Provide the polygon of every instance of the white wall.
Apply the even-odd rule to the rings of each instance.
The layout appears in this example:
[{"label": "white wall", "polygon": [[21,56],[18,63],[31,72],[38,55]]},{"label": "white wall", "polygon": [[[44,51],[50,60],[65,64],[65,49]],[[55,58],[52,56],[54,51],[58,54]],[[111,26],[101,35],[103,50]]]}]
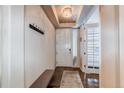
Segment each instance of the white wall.
[{"label": "white wall", "polygon": [[23,87],[24,85],[24,24],[23,26],[24,22],[24,6],[11,6],[11,21],[10,25],[11,23],[10,40],[11,40],[10,44],[11,54],[10,53],[11,57],[11,75],[10,86],[13,87]]},{"label": "white wall", "polygon": [[[19,87],[17,88],[24,87],[29,87],[43,72],[47,69],[54,69],[55,67],[55,29],[54,27],[48,19],[40,6],[2,6],[2,12],[1,10],[3,16],[2,21],[2,54],[2,86],[0,87],[10,87],[8,88],[15,87]],[[44,32],[45,30],[45,35],[42,35],[34,31],[29,28],[29,23],[34,23],[38,25]]]},{"label": "white wall", "polygon": [[117,65],[116,60],[117,56],[116,53],[117,55],[116,47],[117,49],[116,44],[117,44],[116,40],[117,42],[116,38],[117,40],[116,35],[117,35],[116,31],[117,25],[116,26],[115,6],[101,6],[101,12],[100,10],[101,20],[101,66],[100,81],[100,87],[117,87],[116,78],[116,67]]},{"label": "white wall", "polygon": [[[54,69],[55,67],[55,29],[54,27],[48,19],[44,12],[40,6],[25,6],[25,87],[29,87],[46,69]],[[42,35],[29,28],[29,23],[33,24],[37,24],[45,33],[46,34]]]},{"label": "white wall", "polygon": [[9,58],[10,60],[9,54],[10,50],[9,52],[9,46],[10,48],[9,43],[9,39],[10,41],[9,37],[8,33],[9,33],[10,26],[9,22],[10,22],[9,18],[10,20],[10,11],[11,9],[10,8],[12,7],[8,6],[1,6],[2,8],[2,13],[1,13],[3,18],[2,19],[2,44],[3,48],[2,53],[2,66],[1,64],[2,68],[2,74],[1,87],[9,87],[10,73],[9,68],[10,70],[10,63]]},{"label": "white wall", "polygon": [[24,32],[23,28],[24,20],[24,7],[22,6],[2,6],[2,16],[3,14],[2,23],[2,43],[3,47],[2,52],[3,52],[2,59],[2,87],[24,87]]},{"label": "white wall", "polygon": [[1,16],[2,12],[2,6],[0,6],[0,88],[1,86],[1,74],[2,70],[1,72],[2,68],[1,69],[2,65],[1,67],[2,63],[2,14]]}]

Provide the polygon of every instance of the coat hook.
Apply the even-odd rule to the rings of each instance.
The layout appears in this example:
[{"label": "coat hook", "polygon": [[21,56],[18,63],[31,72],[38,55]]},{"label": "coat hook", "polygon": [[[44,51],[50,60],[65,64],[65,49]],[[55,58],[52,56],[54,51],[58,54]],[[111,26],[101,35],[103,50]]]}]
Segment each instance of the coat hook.
[{"label": "coat hook", "polygon": [[44,34],[44,31],[41,30],[40,27],[36,26],[38,25],[33,24],[29,24],[29,27],[39,33]]}]

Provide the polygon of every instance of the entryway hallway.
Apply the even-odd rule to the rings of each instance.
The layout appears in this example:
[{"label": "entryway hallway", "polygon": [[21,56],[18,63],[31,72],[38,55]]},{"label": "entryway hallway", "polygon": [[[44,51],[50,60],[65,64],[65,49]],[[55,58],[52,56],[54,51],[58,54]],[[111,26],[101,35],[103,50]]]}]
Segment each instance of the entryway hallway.
[{"label": "entryway hallway", "polygon": [[124,61],[124,42],[123,44],[124,38],[124,6],[120,6],[110,5],[106,6],[88,5],[16,5],[4,5],[0,7],[0,87],[3,88],[109,88],[124,87],[124,76],[123,71]]}]

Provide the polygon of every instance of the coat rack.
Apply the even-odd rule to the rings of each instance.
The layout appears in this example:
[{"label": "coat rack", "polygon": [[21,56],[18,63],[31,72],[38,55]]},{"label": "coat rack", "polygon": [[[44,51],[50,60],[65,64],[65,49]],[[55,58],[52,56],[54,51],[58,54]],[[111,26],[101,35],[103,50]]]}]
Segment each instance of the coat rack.
[{"label": "coat rack", "polygon": [[40,28],[31,24],[29,24],[29,27],[35,31],[43,35],[44,35],[44,32],[43,31],[39,29]]}]

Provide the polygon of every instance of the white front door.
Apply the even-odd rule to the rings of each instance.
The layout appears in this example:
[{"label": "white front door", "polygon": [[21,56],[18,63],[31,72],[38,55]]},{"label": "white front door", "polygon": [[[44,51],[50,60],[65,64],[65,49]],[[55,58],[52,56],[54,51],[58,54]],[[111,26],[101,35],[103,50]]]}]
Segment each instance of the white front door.
[{"label": "white front door", "polygon": [[72,52],[71,45],[72,45],[71,42],[71,29],[57,29],[56,32],[56,66],[63,66],[72,67],[73,66],[72,57],[72,53],[71,50]]}]

